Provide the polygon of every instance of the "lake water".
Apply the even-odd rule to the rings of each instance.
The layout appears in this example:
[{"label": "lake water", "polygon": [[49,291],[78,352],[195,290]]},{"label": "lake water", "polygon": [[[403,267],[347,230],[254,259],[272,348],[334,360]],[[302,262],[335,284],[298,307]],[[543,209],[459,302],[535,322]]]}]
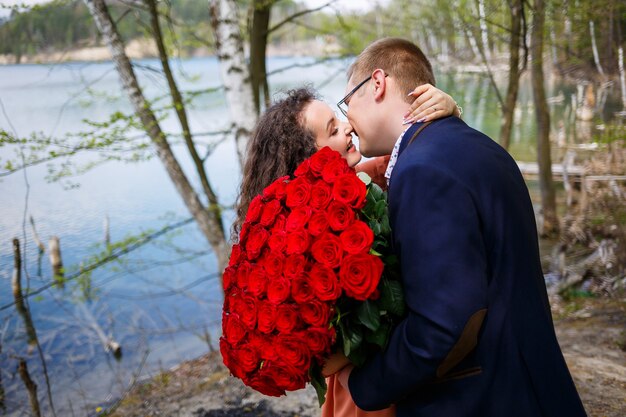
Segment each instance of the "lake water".
[{"label": "lake water", "polygon": [[[96,415],[96,407],[109,405],[123,394],[135,379],[153,374],[208,351],[206,335],[211,335],[215,347],[222,301],[214,263],[206,241],[191,222],[155,239],[117,260],[93,271],[90,284],[95,296],[85,302],[78,281],[68,282],[64,288],[48,287],[52,276],[46,254],[39,262],[28,219],[31,215],[45,244],[52,235],[60,238],[64,264],[68,274],[93,261],[103,250],[103,219],[109,218],[111,241],[119,241],[133,235],[154,232],[189,216],[158,159],[138,163],[108,162],[68,181],[48,183],[46,163],[0,178],[0,394],[4,389],[4,404],[0,404],[0,410],[9,416],[28,415],[29,399],[17,369],[20,359],[25,359],[45,415],[49,415],[48,385],[58,415]],[[75,63],[51,65],[0,66],[0,128],[24,138],[36,131],[53,138],[89,129],[82,120],[104,121],[115,111],[131,113],[131,106],[121,92],[118,77],[111,63]],[[500,119],[497,101],[484,74],[438,74],[438,84],[463,106],[466,123],[496,138]],[[334,103],[343,96],[346,60],[284,70],[270,78],[272,89],[279,90],[307,83],[318,89],[326,100]],[[220,142],[206,162],[207,172],[223,205],[233,204],[240,175],[232,139]],[[24,319],[12,304],[11,279],[13,260],[11,239],[21,239],[25,265],[24,290],[41,291],[27,300],[42,352],[29,345]],[[534,117],[528,80],[524,79],[511,151],[518,160],[535,160]],[[221,92],[200,96],[188,110],[193,132],[219,131],[228,125],[228,113]],[[174,62],[181,90],[197,90],[219,86],[218,65],[213,57]],[[573,142],[585,140],[573,119],[570,98],[577,88],[555,82],[548,84],[548,97],[566,97],[563,101],[551,104],[556,135],[561,128]],[[150,99],[166,93],[168,85],[150,68],[159,66],[156,60],[140,60],[140,81]],[[102,346],[93,322],[122,345],[123,356],[116,361]],[[312,60],[284,58],[269,59],[269,71]],[[19,147],[0,147],[0,166],[8,160],[20,161]],[[82,165],[98,159],[98,153],[86,152],[73,159]],[[181,132],[173,116],[161,122],[166,132]],[[616,95],[609,95],[604,118],[617,101]],[[182,152],[178,152],[186,169],[192,165]],[[219,138],[203,137],[199,140],[208,142]],[[227,221],[232,220],[232,212],[226,211]]]}]

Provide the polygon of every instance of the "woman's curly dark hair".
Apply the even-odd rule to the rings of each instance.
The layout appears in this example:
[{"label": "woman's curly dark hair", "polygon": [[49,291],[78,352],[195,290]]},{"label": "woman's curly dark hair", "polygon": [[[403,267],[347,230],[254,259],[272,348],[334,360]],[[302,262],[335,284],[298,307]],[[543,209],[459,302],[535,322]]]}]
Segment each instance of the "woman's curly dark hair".
[{"label": "woman's curly dark hair", "polygon": [[244,221],[251,200],[273,181],[279,177],[292,174],[300,163],[317,151],[314,134],[303,125],[303,111],[312,101],[317,99],[316,93],[309,88],[299,88],[287,92],[286,97],[272,104],[259,119],[247,148],[246,158],[243,170],[242,181],[236,207],[236,219],[233,226],[232,240],[237,243],[239,233]]}]

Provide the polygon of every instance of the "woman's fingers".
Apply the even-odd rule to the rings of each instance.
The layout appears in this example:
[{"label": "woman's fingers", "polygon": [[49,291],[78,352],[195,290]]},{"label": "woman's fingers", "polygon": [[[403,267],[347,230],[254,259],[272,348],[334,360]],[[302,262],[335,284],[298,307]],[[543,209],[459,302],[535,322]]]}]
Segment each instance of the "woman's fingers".
[{"label": "woman's fingers", "polygon": [[416,98],[410,106],[409,110],[405,113],[404,117],[406,118],[418,108],[422,104],[427,100],[432,97],[433,90],[436,90],[432,85],[428,84],[424,84],[417,87],[411,92],[408,95]]},{"label": "woman's fingers", "polygon": [[432,120],[436,119],[438,117],[433,117],[434,114],[445,114],[445,109],[440,107],[441,100],[436,97],[432,97],[422,104],[415,110],[406,118],[407,122],[425,121]]}]

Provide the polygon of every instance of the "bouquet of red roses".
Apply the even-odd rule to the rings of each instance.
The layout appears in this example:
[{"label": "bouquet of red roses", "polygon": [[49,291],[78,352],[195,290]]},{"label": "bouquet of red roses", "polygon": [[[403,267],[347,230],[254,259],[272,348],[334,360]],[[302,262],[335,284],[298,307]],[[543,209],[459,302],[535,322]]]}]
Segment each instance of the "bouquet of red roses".
[{"label": "bouquet of red roses", "polygon": [[233,246],[229,264],[223,273],[224,301],[220,347],[224,362],[233,375],[243,380],[245,384],[264,394],[274,396],[284,395],[286,391],[304,388],[306,382],[313,382],[322,405],[327,387],[320,369],[333,349],[341,350],[358,367],[372,351],[385,347],[392,327],[404,313],[404,301],[397,271],[397,258],[389,252],[390,231],[385,193],[364,174],[357,174],[338,153],[328,148],[324,148],[298,166],[294,174],[296,178],[283,177],[276,180],[251,202],[237,244]]}]

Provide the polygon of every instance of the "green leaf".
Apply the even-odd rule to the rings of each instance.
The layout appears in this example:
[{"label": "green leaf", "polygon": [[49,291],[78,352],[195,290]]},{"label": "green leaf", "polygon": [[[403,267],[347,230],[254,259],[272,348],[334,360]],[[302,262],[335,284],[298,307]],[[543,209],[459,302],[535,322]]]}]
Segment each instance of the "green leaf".
[{"label": "green leaf", "polygon": [[384,322],[376,331],[372,332],[368,332],[366,335],[366,341],[373,343],[379,346],[383,349],[386,347],[389,338],[389,334],[391,329],[391,327],[389,323]]},{"label": "green leaf", "polygon": [[383,279],[380,300],[381,309],[385,310],[397,316],[403,316],[406,310],[404,296],[402,286],[398,281],[393,280]]},{"label": "green leaf", "polygon": [[342,334],[344,353],[347,357],[360,346],[363,340],[362,334],[358,328],[349,329],[350,326],[346,326],[344,321]]},{"label": "green leaf", "polygon": [[385,216],[387,209],[387,202],[384,200],[380,200],[376,202],[374,209],[375,216],[380,219],[381,219]]},{"label": "green leaf", "polygon": [[358,317],[362,324],[366,326],[369,330],[375,331],[379,328],[380,324],[380,312],[377,306],[372,302],[366,299],[361,305],[358,310]]},{"label": "green leaf", "polygon": [[372,183],[368,194],[372,194],[371,195],[376,201],[381,200],[385,200],[385,194],[381,188],[377,185],[373,183]]},{"label": "green leaf", "polygon": [[318,364],[314,362],[310,370],[310,375],[311,383],[315,390],[317,394],[319,405],[321,408],[325,401],[326,392],[328,388],[325,379],[322,375],[321,370]]}]

